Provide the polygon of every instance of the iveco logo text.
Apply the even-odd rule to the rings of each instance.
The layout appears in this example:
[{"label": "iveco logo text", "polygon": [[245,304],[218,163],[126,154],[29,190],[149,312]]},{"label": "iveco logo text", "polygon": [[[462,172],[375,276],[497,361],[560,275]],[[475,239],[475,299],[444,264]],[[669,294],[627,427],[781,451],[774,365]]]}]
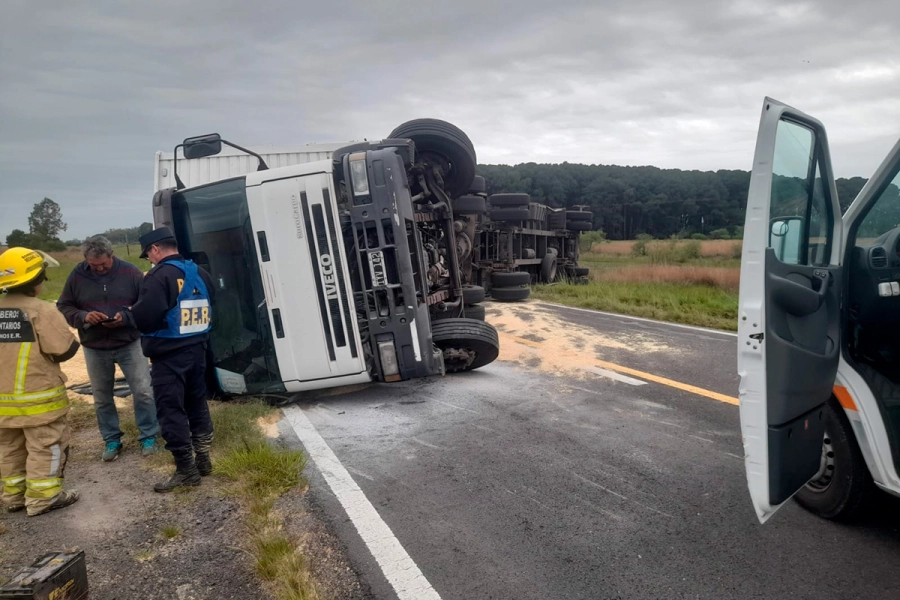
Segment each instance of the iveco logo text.
[{"label": "iveco logo text", "polygon": [[301,224],[300,205],[296,198],[292,196],[293,217],[295,224],[296,235],[297,239],[302,239],[302,233],[303,229]]},{"label": "iveco logo text", "polygon": [[322,254],[320,257],[320,262],[325,289],[326,298],[330,300],[337,299],[337,286],[335,278],[332,259],[329,254]]}]

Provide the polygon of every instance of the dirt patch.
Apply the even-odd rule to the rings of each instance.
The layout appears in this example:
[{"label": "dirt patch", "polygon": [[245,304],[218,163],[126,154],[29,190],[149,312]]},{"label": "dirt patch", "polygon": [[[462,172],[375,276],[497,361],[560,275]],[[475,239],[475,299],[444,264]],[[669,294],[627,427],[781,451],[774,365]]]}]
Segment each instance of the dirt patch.
[{"label": "dirt patch", "polygon": [[[125,432],[123,454],[111,464],[100,461],[103,445],[97,426],[91,397],[72,393],[70,419],[73,429],[69,463],[66,469],[66,488],[79,490],[82,500],[70,507],[31,519],[23,513],[0,513],[0,582],[45,552],[79,547],[85,551],[91,599],[202,600],[224,598],[246,600],[272,597],[255,573],[253,560],[244,544],[248,537],[245,510],[225,492],[229,484],[215,475],[204,478],[201,486],[186,492],[156,494],[151,485],[166,478],[173,467],[168,453],[147,460],[139,455],[137,441],[125,423],[133,420],[132,397],[116,399]],[[321,512],[312,507],[306,490],[292,490],[280,498],[276,505],[285,518],[284,526],[304,550],[321,598],[370,598],[370,593],[361,586],[338,539],[332,535]],[[69,385],[88,382],[82,352],[62,365]],[[269,437],[277,436],[277,420],[277,416],[260,419],[259,424]]]},{"label": "dirt patch", "polygon": [[486,312],[486,320],[497,329],[500,340],[500,354],[498,359],[545,372],[583,378],[588,376],[586,369],[595,366],[597,360],[610,359],[610,351],[625,351],[640,354],[663,352],[668,353],[679,352],[679,350],[641,333],[604,334],[588,328],[577,328],[540,304],[529,302],[515,305],[490,303]]}]

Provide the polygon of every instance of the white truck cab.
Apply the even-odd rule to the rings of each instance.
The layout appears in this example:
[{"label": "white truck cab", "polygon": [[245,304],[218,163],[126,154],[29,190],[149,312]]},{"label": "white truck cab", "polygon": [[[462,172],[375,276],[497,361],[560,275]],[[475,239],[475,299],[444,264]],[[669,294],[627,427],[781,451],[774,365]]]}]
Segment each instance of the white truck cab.
[{"label": "white truck cab", "polygon": [[748,488],[759,520],[763,523],[791,497],[814,513],[829,519],[847,518],[858,512],[875,486],[900,497],[900,200],[900,147],[897,143],[842,217],[838,201],[825,129],[817,119],[767,97],[763,106],[748,195],[741,270],[738,339],[738,369],[740,376],[740,413]]}]

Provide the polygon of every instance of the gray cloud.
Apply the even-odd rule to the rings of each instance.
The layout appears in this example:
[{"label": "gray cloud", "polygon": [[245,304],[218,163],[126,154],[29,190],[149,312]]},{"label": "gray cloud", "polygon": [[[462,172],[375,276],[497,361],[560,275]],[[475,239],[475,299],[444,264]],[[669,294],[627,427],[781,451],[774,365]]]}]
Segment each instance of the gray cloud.
[{"label": "gray cloud", "polygon": [[288,1],[259,3],[199,0],[189,3],[162,1],[143,3],[94,2],[89,8],[69,2],[6,2],[0,32],[0,237],[15,227],[25,228],[31,205],[47,195],[60,203],[74,237],[149,220],[153,154],[188,136],[216,130],[237,143],[294,146],[308,143],[383,137],[402,121],[422,116],[445,118],[462,127],[474,141],[481,163],[574,162],[661,166],[688,169],[750,168],[761,103],[767,94],[820,118],[828,128],[835,170],[839,176],[869,175],[900,134],[900,43],[893,27],[900,14],[895,2],[661,2],[495,1],[415,4],[344,2],[302,5]]}]

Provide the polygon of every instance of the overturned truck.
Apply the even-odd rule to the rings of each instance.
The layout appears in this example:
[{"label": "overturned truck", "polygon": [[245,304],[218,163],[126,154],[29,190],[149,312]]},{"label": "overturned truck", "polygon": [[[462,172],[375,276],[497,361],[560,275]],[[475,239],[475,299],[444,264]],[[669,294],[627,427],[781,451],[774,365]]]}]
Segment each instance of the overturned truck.
[{"label": "overturned truck", "polygon": [[170,226],[183,254],[207,270],[214,280],[214,319],[209,352],[219,392],[230,395],[287,393],[374,381],[389,382],[475,369],[493,362],[500,352],[497,331],[486,321],[483,303],[487,294],[502,302],[527,298],[530,282],[584,277],[587,273],[577,265],[579,232],[590,228],[590,213],[579,210],[559,211],[531,202],[526,194],[497,194],[488,198],[484,180],[476,175],[476,154],[470,139],[457,127],[439,120],[421,119],[404,123],[382,141],[304,147],[301,151],[278,152],[243,148],[214,134],[185,139],[169,156],[157,152],[153,216],[155,226]]}]

